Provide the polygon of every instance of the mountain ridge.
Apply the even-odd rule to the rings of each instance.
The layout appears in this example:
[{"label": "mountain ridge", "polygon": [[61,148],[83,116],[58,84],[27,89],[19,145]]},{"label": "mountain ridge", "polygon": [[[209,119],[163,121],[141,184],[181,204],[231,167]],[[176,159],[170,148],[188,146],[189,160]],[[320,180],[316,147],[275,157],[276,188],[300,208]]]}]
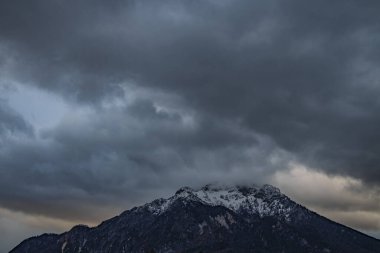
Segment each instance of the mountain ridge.
[{"label": "mountain ridge", "polygon": [[44,253],[105,252],[203,252],[300,252],[317,253],[321,252],[370,253],[380,252],[380,241],[353,229],[330,220],[296,203],[284,194],[277,188],[270,185],[256,186],[223,186],[210,184],[198,189],[193,189],[189,187],[181,187],[172,197],[157,199],[144,205],[132,208],[92,228],[82,225],[75,226],[69,231],[59,235],[53,234],[47,234],[27,239],[14,248],[11,253],[37,252]]}]

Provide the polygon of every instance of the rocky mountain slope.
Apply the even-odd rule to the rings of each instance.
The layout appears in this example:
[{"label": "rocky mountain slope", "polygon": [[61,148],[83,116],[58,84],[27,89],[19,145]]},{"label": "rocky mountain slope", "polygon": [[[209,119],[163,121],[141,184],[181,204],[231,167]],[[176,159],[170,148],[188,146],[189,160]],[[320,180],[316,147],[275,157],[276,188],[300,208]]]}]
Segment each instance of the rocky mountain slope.
[{"label": "rocky mountain slope", "polygon": [[200,189],[196,190],[187,187],[181,188],[171,197],[167,199],[159,199],[147,204],[124,212],[120,215],[106,221],[96,227],[90,228],[82,225],[76,226],[69,231],[59,235],[55,234],[47,234],[27,239],[11,251],[11,253],[98,253],[129,252],[134,253],[155,252],[159,253],[170,252],[210,252],[301,253],[380,253],[380,241],[354,230],[327,219],[294,202],[273,186],[267,185],[260,187],[222,187],[214,185],[208,185]]}]

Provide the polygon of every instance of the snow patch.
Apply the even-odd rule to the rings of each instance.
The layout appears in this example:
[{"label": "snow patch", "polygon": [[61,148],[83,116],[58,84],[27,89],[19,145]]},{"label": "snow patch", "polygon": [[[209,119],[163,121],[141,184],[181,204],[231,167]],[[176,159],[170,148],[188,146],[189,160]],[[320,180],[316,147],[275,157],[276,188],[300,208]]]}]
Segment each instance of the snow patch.
[{"label": "snow patch", "polygon": [[219,215],[214,218],[219,224],[227,229],[229,229],[229,226],[226,221],[224,216],[220,215]]},{"label": "snow patch", "polygon": [[204,232],[204,228],[207,227],[207,224],[204,220],[202,223],[198,224],[199,228],[199,232],[201,236]]},{"label": "snow patch", "polygon": [[65,241],[62,246],[61,248],[61,252],[63,253],[65,248],[66,248],[67,242],[68,241]]},{"label": "snow patch", "polygon": [[280,216],[289,221],[293,206],[285,206],[283,201],[288,198],[276,188],[269,185],[265,185],[262,187],[240,187],[236,186],[230,187],[225,187],[212,185],[208,185],[200,189],[195,190],[188,187],[184,187],[178,190],[175,195],[167,199],[160,199],[145,205],[152,214],[159,215],[169,209],[172,204],[179,199],[197,201],[210,206],[223,206],[237,213],[246,212],[259,215],[260,217],[271,216]]}]

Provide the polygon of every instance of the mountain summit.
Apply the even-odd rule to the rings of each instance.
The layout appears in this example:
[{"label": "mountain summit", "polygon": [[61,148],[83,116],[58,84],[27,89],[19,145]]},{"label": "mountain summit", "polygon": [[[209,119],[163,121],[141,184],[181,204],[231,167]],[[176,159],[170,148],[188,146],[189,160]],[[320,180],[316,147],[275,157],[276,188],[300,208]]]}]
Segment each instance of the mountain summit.
[{"label": "mountain summit", "polygon": [[59,235],[55,234],[47,234],[27,239],[11,251],[11,253],[101,253],[125,252],[138,253],[150,252],[164,253],[175,252],[202,253],[213,252],[298,253],[380,253],[380,241],[376,239],[325,218],[296,203],[273,186],[265,185],[261,187],[253,186],[229,186],[207,185],[199,189],[194,189],[187,187],[180,188],[172,197],[165,199],[158,199],[142,206],[136,207],[102,223],[96,227],[91,228],[82,225],[76,226],[69,231]]}]

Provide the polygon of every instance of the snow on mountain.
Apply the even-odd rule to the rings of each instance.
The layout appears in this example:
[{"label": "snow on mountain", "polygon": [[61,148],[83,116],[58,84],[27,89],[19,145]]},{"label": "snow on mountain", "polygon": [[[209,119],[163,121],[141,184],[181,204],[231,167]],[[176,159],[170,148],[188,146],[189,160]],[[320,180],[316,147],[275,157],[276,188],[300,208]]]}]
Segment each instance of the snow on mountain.
[{"label": "snow on mountain", "polygon": [[209,184],[199,189],[193,189],[189,187],[183,187],[178,190],[175,195],[167,199],[159,199],[142,207],[147,208],[154,214],[159,216],[171,207],[172,203],[179,199],[185,200],[197,201],[210,206],[223,206],[237,213],[246,212],[253,214],[257,214],[261,217],[268,216],[281,216],[288,220],[292,209],[297,205],[286,196],[281,193],[279,189],[270,185],[263,185],[262,187],[254,186],[245,187],[241,186],[225,186]]},{"label": "snow on mountain", "polygon": [[45,234],[27,239],[14,248],[10,253],[117,253],[121,252],[140,253],[166,253],[170,252],[205,253],[265,253],[272,252],[295,253],[379,253],[380,241],[327,219],[294,202],[273,186],[265,185],[261,187],[253,186],[231,186],[207,185],[199,189],[184,187],[178,190],[172,197],[165,199],[158,199],[145,205],[128,210],[117,216],[103,222],[96,227],[76,226],[69,231],[61,234]]}]

